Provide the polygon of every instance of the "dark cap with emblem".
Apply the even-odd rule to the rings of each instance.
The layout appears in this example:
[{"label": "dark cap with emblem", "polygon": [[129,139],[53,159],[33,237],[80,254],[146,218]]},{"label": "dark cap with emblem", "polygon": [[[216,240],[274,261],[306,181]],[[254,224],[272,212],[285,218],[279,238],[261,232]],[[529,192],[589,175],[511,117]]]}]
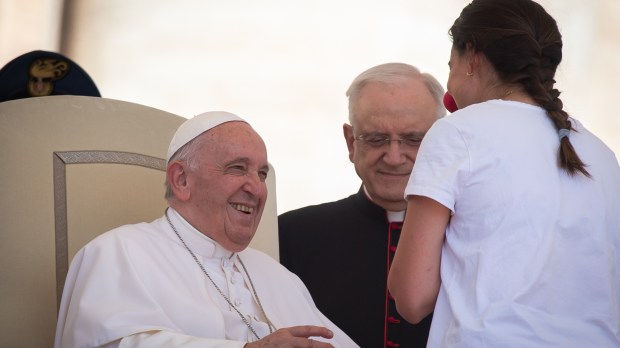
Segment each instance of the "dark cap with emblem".
[{"label": "dark cap with emblem", "polygon": [[75,95],[101,97],[96,85],[88,74],[76,63],[62,54],[47,51],[37,50],[22,55],[12,60],[0,69],[0,102],[16,99],[54,95]]}]

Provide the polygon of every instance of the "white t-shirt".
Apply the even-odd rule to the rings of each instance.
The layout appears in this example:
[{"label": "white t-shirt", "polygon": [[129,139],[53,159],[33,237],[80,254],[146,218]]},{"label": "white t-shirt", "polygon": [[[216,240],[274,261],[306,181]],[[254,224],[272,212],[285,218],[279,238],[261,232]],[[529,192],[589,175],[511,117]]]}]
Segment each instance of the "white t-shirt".
[{"label": "white t-shirt", "polygon": [[[241,347],[247,342],[257,340],[238,314],[215,288],[169,226],[167,219],[163,217],[150,223],[123,226],[101,235],[89,243],[76,254],[69,270],[63,294],[56,334],[55,348],[130,346],[135,347]],[[249,280],[236,256],[240,256],[267,316],[276,328],[304,325],[325,326],[334,332],[334,338],[328,341],[336,347],[358,347],[355,343],[320,312],[300,279],[264,253],[248,248],[234,255],[195,229],[173,210],[169,209],[168,214],[174,226],[221,290],[244,316],[260,337],[269,335],[269,327],[253,296]]]},{"label": "white t-shirt", "polygon": [[570,131],[570,140],[593,178],[589,179],[581,175],[570,177],[558,165],[559,134],[542,108],[518,102],[492,100],[465,108],[437,121],[425,137],[418,154],[405,194],[427,196],[452,210],[441,258],[441,286],[434,314],[428,347],[620,347],[620,169],[613,152],[575,120],[571,120],[576,132]]}]

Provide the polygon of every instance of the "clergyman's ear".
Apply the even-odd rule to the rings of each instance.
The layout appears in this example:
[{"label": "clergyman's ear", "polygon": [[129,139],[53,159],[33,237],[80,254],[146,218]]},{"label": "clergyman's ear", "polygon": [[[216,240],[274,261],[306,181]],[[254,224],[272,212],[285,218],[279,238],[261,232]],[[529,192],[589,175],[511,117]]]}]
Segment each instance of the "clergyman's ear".
[{"label": "clergyman's ear", "polygon": [[343,133],[347,146],[349,154],[349,158],[351,162],[353,162],[355,149],[354,148],[354,140],[353,129],[351,125],[345,123],[344,125],[343,123]]},{"label": "clergyman's ear", "polygon": [[178,200],[183,201],[187,201],[190,197],[190,190],[188,181],[186,164],[178,161],[174,161],[169,163],[167,169],[167,179],[170,186],[172,190],[174,197]]}]

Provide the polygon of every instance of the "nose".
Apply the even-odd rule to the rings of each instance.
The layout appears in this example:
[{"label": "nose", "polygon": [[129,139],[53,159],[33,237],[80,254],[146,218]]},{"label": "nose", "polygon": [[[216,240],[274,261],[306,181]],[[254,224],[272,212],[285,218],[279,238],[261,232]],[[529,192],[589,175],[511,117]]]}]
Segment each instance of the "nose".
[{"label": "nose", "polygon": [[405,161],[405,155],[402,150],[402,146],[400,141],[390,141],[387,147],[383,156],[383,160],[388,164],[393,166],[402,165]]},{"label": "nose", "polygon": [[253,195],[260,195],[261,193],[266,191],[266,181],[262,178],[260,174],[256,172],[248,172],[245,176],[246,181],[243,186],[243,190]]}]

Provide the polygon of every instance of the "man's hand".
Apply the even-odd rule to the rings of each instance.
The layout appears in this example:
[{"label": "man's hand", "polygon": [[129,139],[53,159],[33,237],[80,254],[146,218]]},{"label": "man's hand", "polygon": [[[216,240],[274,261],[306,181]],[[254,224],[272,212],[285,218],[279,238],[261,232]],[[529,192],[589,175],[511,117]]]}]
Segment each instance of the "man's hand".
[{"label": "man's hand", "polygon": [[331,344],[313,340],[309,337],[316,336],[314,337],[332,338],[333,334],[330,330],[324,327],[307,325],[305,326],[298,326],[280,329],[256,342],[247,343],[243,348],[327,348],[334,348]]}]

